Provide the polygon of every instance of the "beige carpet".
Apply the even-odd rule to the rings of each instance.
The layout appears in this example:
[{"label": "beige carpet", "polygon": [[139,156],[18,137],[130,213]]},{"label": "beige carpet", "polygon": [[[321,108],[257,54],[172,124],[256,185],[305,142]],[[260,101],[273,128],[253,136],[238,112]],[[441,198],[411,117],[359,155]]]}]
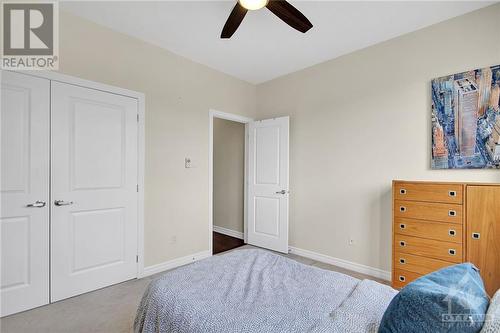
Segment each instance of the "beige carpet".
[{"label": "beige carpet", "polygon": [[[1,333],[43,333],[47,332],[54,333],[64,332],[79,333],[98,333],[131,332],[136,310],[143,293],[151,280],[158,276],[155,275],[141,279],[132,280],[41,307],[21,313],[5,317],[0,320]],[[339,272],[353,276],[360,279],[369,278],[368,276],[294,255],[288,253],[287,257],[305,264]],[[235,250],[253,247],[246,245]],[[377,281],[388,284],[388,281]]]}]

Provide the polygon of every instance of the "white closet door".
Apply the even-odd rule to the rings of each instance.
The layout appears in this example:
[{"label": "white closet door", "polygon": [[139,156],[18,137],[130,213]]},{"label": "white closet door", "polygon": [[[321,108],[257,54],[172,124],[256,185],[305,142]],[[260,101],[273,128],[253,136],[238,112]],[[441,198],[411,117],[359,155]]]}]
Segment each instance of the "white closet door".
[{"label": "white closet door", "polygon": [[249,123],[248,160],[248,195],[247,200],[248,219],[247,236],[249,244],[281,252],[288,253],[288,217],[289,197],[288,193],[289,177],[289,117],[283,117],[259,121]]},{"label": "white closet door", "polygon": [[1,281],[0,294],[1,304],[0,311],[3,316],[46,304],[49,300],[49,214],[48,210],[49,190],[49,135],[50,81],[16,73],[1,71],[1,77],[1,202],[0,212],[1,254]]},{"label": "white closet door", "polygon": [[52,128],[51,132],[52,156],[51,251],[51,300],[55,301],[137,277],[136,254],[137,250],[137,99],[67,84],[52,82]]}]

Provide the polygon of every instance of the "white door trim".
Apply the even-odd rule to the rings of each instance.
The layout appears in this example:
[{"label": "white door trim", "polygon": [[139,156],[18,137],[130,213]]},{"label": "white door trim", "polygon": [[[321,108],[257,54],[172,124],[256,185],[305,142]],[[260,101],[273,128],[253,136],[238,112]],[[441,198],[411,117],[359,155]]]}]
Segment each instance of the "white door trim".
[{"label": "white door trim", "polygon": [[245,157],[244,166],[245,164],[244,173],[244,241],[247,242],[247,234],[246,230],[247,226],[247,175],[247,171],[248,131],[247,123],[254,121],[252,118],[210,109],[209,112],[209,219],[208,232],[209,242],[209,255],[211,256],[213,252],[213,175],[213,119],[216,118],[228,120],[245,124]]},{"label": "white door trim", "polygon": [[138,184],[138,201],[137,212],[138,216],[137,245],[137,253],[138,257],[137,268],[137,278],[144,276],[144,194],[145,142],[145,94],[140,92],[88,80],[52,71],[11,71],[19,74],[28,75],[47,79],[59,82],[102,91],[137,99],[138,103],[138,153],[138,174],[137,178]]},{"label": "white door trim", "polygon": [[20,74],[29,75],[43,78],[48,79],[52,81],[57,81],[63,83],[70,84],[102,91],[139,99],[145,96],[143,93],[119,87],[98,82],[88,80],[69,75],[63,74],[58,72],[41,70],[39,71],[24,70],[22,71],[11,71]]}]

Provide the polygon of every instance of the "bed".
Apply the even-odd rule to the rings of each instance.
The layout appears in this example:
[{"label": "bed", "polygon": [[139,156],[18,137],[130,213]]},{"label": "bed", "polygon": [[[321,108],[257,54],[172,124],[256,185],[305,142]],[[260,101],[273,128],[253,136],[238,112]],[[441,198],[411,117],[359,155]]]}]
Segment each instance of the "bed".
[{"label": "bed", "polygon": [[186,333],[231,332],[376,332],[384,312],[397,292],[388,286],[369,280],[361,280],[342,274],[306,265],[270,252],[258,249],[244,249],[206,259],[166,273],[151,283],[144,294],[137,313],[134,325],[135,332],[170,332]]}]

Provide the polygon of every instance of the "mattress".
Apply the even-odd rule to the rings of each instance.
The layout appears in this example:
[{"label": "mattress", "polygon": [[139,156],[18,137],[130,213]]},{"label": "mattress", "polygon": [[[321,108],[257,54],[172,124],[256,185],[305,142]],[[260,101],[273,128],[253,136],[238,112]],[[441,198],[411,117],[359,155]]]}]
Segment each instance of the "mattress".
[{"label": "mattress", "polygon": [[182,333],[237,332],[376,332],[381,319],[385,310],[397,291],[389,287],[370,280],[359,280],[346,275],[306,265],[265,250],[256,249],[234,250],[224,255],[214,256],[168,272],[151,283],[146,290],[138,309],[134,325],[135,332],[177,332]]}]

